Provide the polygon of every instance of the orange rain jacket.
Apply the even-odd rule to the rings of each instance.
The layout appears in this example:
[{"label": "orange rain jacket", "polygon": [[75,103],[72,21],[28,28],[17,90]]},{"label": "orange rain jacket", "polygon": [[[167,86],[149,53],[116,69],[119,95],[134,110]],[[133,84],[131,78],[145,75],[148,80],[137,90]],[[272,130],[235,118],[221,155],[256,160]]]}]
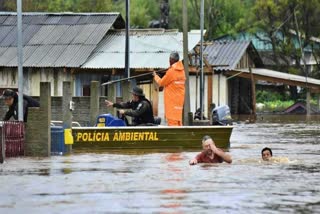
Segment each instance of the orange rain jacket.
[{"label": "orange rain jacket", "polygon": [[185,89],[185,80],[186,80],[185,76],[184,67],[182,61],[177,61],[179,62],[174,63],[167,71],[163,78],[162,79],[157,75],[156,74],[154,78],[158,85],[162,87],[164,87],[164,96],[165,112],[165,116],[167,120],[171,120],[182,121],[182,112],[184,103]]}]

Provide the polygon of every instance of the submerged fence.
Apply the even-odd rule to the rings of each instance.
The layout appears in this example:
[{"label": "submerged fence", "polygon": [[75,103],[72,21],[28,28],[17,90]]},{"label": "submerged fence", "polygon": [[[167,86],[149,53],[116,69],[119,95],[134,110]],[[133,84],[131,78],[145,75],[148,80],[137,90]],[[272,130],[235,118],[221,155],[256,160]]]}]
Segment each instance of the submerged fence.
[{"label": "submerged fence", "polygon": [[23,156],[24,154],[24,143],[25,131],[24,122],[16,121],[4,121],[1,127],[1,132],[0,130],[1,136],[0,160],[1,164],[4,161],[5,157],[12,157]]}]

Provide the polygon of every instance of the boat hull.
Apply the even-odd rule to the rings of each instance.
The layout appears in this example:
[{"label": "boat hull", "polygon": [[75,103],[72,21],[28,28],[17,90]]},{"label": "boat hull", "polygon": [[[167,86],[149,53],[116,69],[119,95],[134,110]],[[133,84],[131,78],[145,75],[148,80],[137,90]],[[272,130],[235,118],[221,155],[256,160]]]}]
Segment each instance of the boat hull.
[{"label": "boat hull", "polygon": [[219,148],[228,149],[230,148],[230,138],[233,127],[231,126],[193,126],[171,127],[154,127],[149,127],[76,127],[72,129],[73,137],[74,139],[73,150],[84,150],[88,151],[91,150],[106,150],[129,149],[154,149],[159,150],[182,149],[184,150],[201,149],[201,140],[203,136],[208,135],[212,137]]}]

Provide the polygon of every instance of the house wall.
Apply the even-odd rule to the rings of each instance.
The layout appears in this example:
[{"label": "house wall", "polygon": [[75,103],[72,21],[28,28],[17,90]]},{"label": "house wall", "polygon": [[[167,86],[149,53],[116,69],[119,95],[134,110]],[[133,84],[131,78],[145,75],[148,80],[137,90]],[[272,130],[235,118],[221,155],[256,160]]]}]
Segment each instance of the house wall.
[{"label": "house wall", "polygon": [[[62,96],[62,87],[63,81],[69,81],[73,82],[73,78],[70,72],[66,72],[61,68],[23,68],[24,78],[24,93],[33,96],[40,96],[40,82],[51,82],[51,96]],[[11,88],[18,88],[18,77],[17,68],[0,68],[0,89]]]},{"label": "house wall", "polygon": [[229,99],[228,86],[228,82],[227,77],[222,74],[214,74],[213,77],[213,88],[212,86],[213,92],[212,90],[213,97],[212,101],[217,105],[215,106],[228,105],[229,105]]},{"label": "house wall", "polygon": [[[199,109],[200,107],[200,78],[199,76],[197,81],[197,77],[192,75],[193,76],[189,76],[190,97],[190,108],[191,112],[195,113],[198,107]],[[208,106],[208,98],[207,100],[208,95],[207,78],[208,77],[204,76],[204,96],[203,94],[204,102],[204,113],[205,117],[207,117],[208,111],[207,112]],[[197,83],[198,80],[198,85]]]}]

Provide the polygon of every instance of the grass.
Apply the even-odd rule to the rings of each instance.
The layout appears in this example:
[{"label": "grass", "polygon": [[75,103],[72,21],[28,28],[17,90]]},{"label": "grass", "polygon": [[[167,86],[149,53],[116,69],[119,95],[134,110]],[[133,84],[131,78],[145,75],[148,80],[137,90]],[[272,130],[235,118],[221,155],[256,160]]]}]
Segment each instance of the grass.
[{"label": "grass", "polygon": [[262,106],[261,103],[257,105],[257,111],[260,112],[280,112],[284,110],[295,103],[295,102],[291,100],[290,101],[286,101],[276,100],[274,101],[267,101],[262,103]]}]

